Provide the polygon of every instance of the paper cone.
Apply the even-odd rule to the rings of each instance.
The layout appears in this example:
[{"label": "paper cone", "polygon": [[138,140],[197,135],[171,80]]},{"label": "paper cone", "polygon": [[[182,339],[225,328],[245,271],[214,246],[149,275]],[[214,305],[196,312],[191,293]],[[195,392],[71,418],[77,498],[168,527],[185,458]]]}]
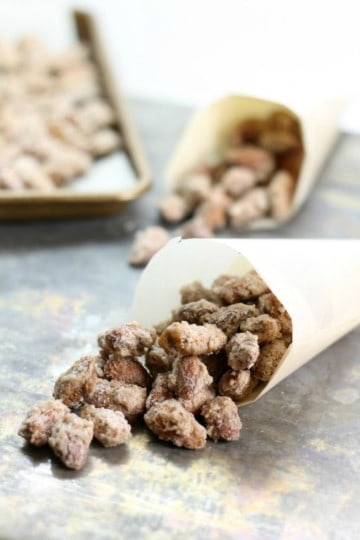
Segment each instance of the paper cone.
[{"label": "paper cone", "polygon": [[[178,144],[166,170],[166,177],[171,187],[175,187],[183,177],[206,162],[209,157],[221,153],[228,144],[229,136],[237,125],[243,120],[252,117],[263,119],[273,112],[280,110],[289,112],[296,116],[300,124],[304,151],[304,157],[292,201],[292,206],[287,220],[291,218],[299,209],[309,195],[316,181],[318,173],[335,141],[339,131],[339,119],[346,103],[345,98],[336,98],[318,103],[311,103],[294,98],[277,102],[251,97],[236,95],[231,95],[217,101],[194,114]],[[248,229],[269,229],[280,225],[273,219],[268,218],[250,222]]]},{"label": "paper cone", "polygon": [[169,318],[172,310],[180,305],[180,287],[198,279],[207,287],[215,278],[224,273],[240,276],[254,268],[265,281],[290,314],[293,325],[293,341],[269,382],[259,387],[246,403],[254,401],[360,323],[360,242],[353,240],[254,240],[232,239],[174,239],[153,258],[143,272],[135,293],[133,308],[133,318],[147,326],[159,323]]}]

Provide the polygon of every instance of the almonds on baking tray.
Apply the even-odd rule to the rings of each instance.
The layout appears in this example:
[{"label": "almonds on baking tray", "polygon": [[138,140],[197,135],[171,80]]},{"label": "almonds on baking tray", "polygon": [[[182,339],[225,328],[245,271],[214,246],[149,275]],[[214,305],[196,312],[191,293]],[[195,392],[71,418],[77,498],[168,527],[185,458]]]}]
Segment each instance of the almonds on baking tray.
[{"label": "almonds on baking tray", "polygon": [[0,101],[0,190],[48,190],[66,185],[76,177],[83,175],[89,170],[94,159],[115,151],[121,144],[120,134],[114,129],[115,114],[112,108],[101,94],[101,85],[95,64],[90,58],[89,50],[82,45],[75,45],[62,53],[51,54],[40,40],[34,37],[22,38],[15,44],[0,42],[0,66],[1,78]]}]

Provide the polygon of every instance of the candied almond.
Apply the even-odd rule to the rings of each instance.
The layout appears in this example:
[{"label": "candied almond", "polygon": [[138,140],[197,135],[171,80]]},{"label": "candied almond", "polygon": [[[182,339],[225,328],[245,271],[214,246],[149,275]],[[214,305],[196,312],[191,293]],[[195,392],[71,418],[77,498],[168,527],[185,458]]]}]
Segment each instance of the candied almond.
[{"label": "candied almond", "polygon": [[161,439],[172,443],[173,445],[190,449],[203,449],[206,443],[206,430],[201,424],[197,422],[194,416],[182,406],[180,402],[174,399],[170,399],[154,404],[147,412],[144,416],[145,421],[150,430],[154,433]]},{"label": "candied almond", "polygon": [[189,206],[193,207],[197,205],[203,201],[207,199],[211,191],[211,178],[208,174],[200,172],[195,172],[183,178],[179,184],[176,189],[177,193],[181,195],[186,201]]},{"label": "candied almond", "polygon": [[128,357],[123,357],[114,352],[109,357],[104,367],[104,374],[106,378],[118,380],[126,384],[133,384],[147,388],[151,386],[151,378],[149,374],[142,364],[136,358]]},{"label": "candied almond", "polygon": [[215,312],[211,316],[208,321],[210,324],[214,324],[218,327],[229,337],[235,334],[239,330],[241,322],[246,319],[258,315],[258,310],[254,304],[235,303],[228,306],[222,307]]},{"label": "candied almond", "polygon": [[83,401],[86,396],[92,393],[97,380],[97,369],[94,357],[90,356],[85,356],[77,361],[65,372],[59,376],[55,383],[53,395],[56,399],[61,399],[68,407],[72,407],[76,406]]},{"label": "candied almond", "polygon": [[272,376],[278,365],[285,353],[287,349],[285,342],[281,339],[276,339],[270,343],[268,343],[261,347],[260,354],[257,362],[255,366],[252,371],[254,376],[258,379],[265,382],[269,380]]},{"label": "candied almond", "polygon": [[91,404],[98,408],[102,407],[122,411],[128,420],[133,420],[136,416],[144,411],[147,394],[146,388],[131,384],[125,384],[119,381],[114,380],[110,381],[102,379],[98,379],[94,391],[86,399],[87,403]]},{"label": "candied almond", "polygon": [[93,423],[72,413],[67,413],[65,417],[54,424],[48,443],[54,452],[67,467],[72,469],[79,470],[85,465],[87,459],[89,447],[93,436]]},{"label": "candied almond", "polygon": [[152,388],[147,398],[146,403],[146,409],[148,409],[156,403],[164,401],[173,398],[173,392],[169,388],[169,372],[159,373],[156,377],[153,383]]},{"label": "candied almond", "polygon": [[209,374],[205,364],[196,356],[187,356],[183,358],[177,358],[174,362],[172,371],[168,377],[168,387],[187,410],[193,413],[198,412],[203,404],[209,399],[213,398],[215,394],[212,384],[213,379]]},{"label": "candied almond", "polygon": [[241,198],[232,203],[228,208],[227,211],[230,221],[231,226],[238,230],[240,230],[245,227],[254,220],[265,216],[269,209],[269,195],[267,189],[258,187],[253,189],[248,192]]},{"label": "candied almond", "polygon": [[181,303],[185,304],[199,300],[204,299],[217,304],[221,303],[218,297],[214,291],[202,285],[202,283],[198,281],[191,282],[193,283],[182,286],[180,290],[181,299]]},{"label": "candied almond", "polygon": [[189,206],[183,197],[176,193],[168,193],[162,197],[159,203],[159,207],[160,213],[163,219],[169,223],[177,223],[181,221],[188,215],[190,210]]},{"label": "candied almond", "polygon": [[136,232],[129,259],[130,264],[134,266],[145,266],[156,252],[157,253],[160,249],[166,245],[170,238],[169,234],[163,227],[157,226],[152,226]]},{"label": "candied almond", "polygon": [[123,444],[129,440],[131,436],[131,427],[124,415],[121,411],[114,411],[110,409],[102,408],[96,408],[92,405],[84,405],[81,411],[81,417],[92,422],[94,431],[94,437],[105,447],[112,447]]},{"label": "candied almond", "polygon": [[224,174],[221,180],[221,182],[227,194],[234,198],[237,198],[244,194],[246,191],[254,187],[256,183],[256,176],[253,170],[247,167],[239,166],[235,166],[229,168]]},{"label": "candied almond", "polygon": [[166,351],[176,351],[182,355],[200,355],[209,354],[218,351],[226,344],[227,338],[225,334],[218,328],[215,325],[207,324],[200,326],[183,321],[181,322],[174,322],[167,327],[159,338],[159,345],[163,347]]},{"label": "candied almond", "polygon": [[202,324],[208,322],[212,315],[219,310],[219,306],[205,299],[201,299],[196,301],[181,305],[178,309],[172,311],[172,321],[186,321],[190,323],[198,324]]},{"label": "candied almond", "polygon": [[258,182],[266,181],[273,172],[275,168],[275,161],[273,155],[266,150],[253,145],[248,144],[241,146],[228,149],[225,154],[225,160],[228,164],[248,167],[254,170]]},{"label": "candied almond", "polygon": [[242,332],[234,335],[229,341],[226,346],[226,350],[228,357],[228,365],[234,370],[247,370],[254,366],[259,356],[259,351],[258,336],[248,332]]},{"label": "candied almond", "polygon": [[154,378],[158,373],[165,372],[170,370],[173,364],[174,356],[164,350],[158,343],[158,339],[157,338],[153,345],[147,350],[145,357],[145,364]]},{"label": "candied almond", "polygon": [[236,403],[241,401],[248,397],[257,384],[258,381],[252,377],[250,370],[244,370],[238,371],[228,370],[222,377],[219,382],[218,389],[220,395],[224,395],[229,397],[235,401]]},{"label": "candied almond", "polygon": [[266,314],[263,314],[256,317],[249,318],[241,323],[240,327],[243,332],[247,331],[257,335],[259,343],[261,343],[274,340],[274,339],[278,338],[281,332],[281,328],[279,322],[275,319]]},{"label": "candied almond", "polygon": [[232,304],[240,302],[244,302],[255,299],[269,290],[266,284],[256,272],[250,272],[241,277],[235,276],[223,276],[221,280],[216,280],[213,285],[213,291],[225,304]]},{"label": "candied almond", "polygon": [[240,431],[242,427],[242,423],[239,416],[237,407],[233,400],[226,396],[218,396],[213,399],[206,402],[202,407],[201,414],[204,417],[207,433],[210,438],[216,442],[219,440],[231,441],[238,440],[240,436]]},{"label": "candied almond", "polygon": [[98,341],[99,346],[105,353],[109,354],[116,352],[123,357],[134,356],[140,356],[144,354],[146,348],[151,346],[155,340],[156,334],[154,329],[148,329],[142,326],[136,321],[125,324],[120,327],[109,330],[99,336]]},{"label": "candied almond", "polygon": [[36,446],[42,446],[46,444],[51,433],[53,425],[58,421],[63,419],[64,417],[69,411],[68,407],[64,405],[61,400],[50,400],[45,402],[40,402],[36,404],[28,411],[26,416],[20,427],[18,434],[24,438],[30,443]]},{"label": "candied almond", "polygon": [[269,314],[273,318],[277,319],[280,324],[282,333],[285,334],[292,334],[292,322],[290,317],[284,306],[282,304],[273,293],[266,293],[258,298],[258,307],[261,313],[265,313]]}]

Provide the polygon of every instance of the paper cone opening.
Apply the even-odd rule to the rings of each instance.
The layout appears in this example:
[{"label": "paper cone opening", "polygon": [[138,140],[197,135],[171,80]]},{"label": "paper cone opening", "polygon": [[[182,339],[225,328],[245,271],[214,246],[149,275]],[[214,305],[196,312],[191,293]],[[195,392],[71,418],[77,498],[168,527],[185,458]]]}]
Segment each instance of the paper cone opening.
[{"label": "paper cone opening", "polygon": [[[184,177],[201,166],[212,156],[221,154],[228,143],[229,135],[240,122],[249,118],[264,119],[276,111],[283,111],[288,113],[299,121],[303,155],[300,171],[296,179],[295,190],[292,197],[291,207],[286,219],[290,219],[299,209],[306,199],[313,188],[317,175],[334,143],[339,132],[338,123],[346,101],[341,98],[333,99],[315,104],[297,104],[286,101],[279,102],[253,97],[237,95],[230,95],[219,100],[195,113],[191,119],[176,148],[166,170],[166,177],[170,188],[175,188]],[[263,218],[249,222],[247,229],[267,229],[276,227],[280,223],[272,218]]]},{"label": "paper cone opening", "polygon": [[360,294],[360,242],[342,240],[278,240],[194,239],[188,240],[174,239],[154,257],[143,272],[135,292],[132,314],[134,319],[146,326],[151,326],[168,319],[172,310],[180,305],[180,287],[197,280],[208,286],[221,274],[231,274],[241,276],[254,268],[287,310],[292,320],[293,331],[292,342],[269,382],[258,387],[244,404],[255,401],[279,382],[360,323],[360,309],[358,305]]}]

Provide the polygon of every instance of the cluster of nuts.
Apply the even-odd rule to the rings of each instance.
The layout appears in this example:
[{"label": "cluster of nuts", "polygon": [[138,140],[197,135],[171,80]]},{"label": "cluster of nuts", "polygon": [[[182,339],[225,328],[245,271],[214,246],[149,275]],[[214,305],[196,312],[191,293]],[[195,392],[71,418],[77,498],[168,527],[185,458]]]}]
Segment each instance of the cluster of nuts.
[{"label": "cluster of nuts", "polygon": [[[290,212],[294,192],[304,155],[299,123],[297,119],[288,112],[278,110],[265,119],[249,118],[238,125],[231,134],[226,148],[217,159],[213,157],[195,171],[182,178],[173,191],[164,195],[160,201],[159,206],[161,216],[169,224],[183,224],[175,233],[185,238],[210,238],[220,229],[229,226],[236,231],[242,230],[254,221],[267,217],[272,218],[280,223],[287,218]],[[129,264],[136,266],[145,266],[153,255],[169,241],[171,235],[163,226],[150,226],[135,233],[134,241],[129,258]]]},{"label": "cluster of nuts", "polygon": [[184,222],[180,232],[183,237],[209,237],[227,224],[237,231],[244,229],[253,221],[268,217],[280,222],[288,217],[291,207],[293,194],[303,158],[303,149],[299,123],[296,118],[286,111],[278,110],[265,119],[249,118],[241,122],[233,131],[226,147],[219,157],[211,159],[212,163],[205,163],[197,170],[183,177],[173,192],[166,194],[160,202],[160,214],[167,223],[179,223],[190,217],[188,221]]},{"label": "cluster of nuts", "polygon": [[74,363],[55,383],[53,400],[39,403],[29,411],[18,433],[35,446],[48,444],[68,468],[79,469],[85,464],[90,444],[94,437],[105,446],[114,446],[125,443],[131,436],[131,424],[141,415],[151,431],[163,440],[187,449],[202,449],[208,437],[214,441],[233,441],[239,438],[242,425],[236,405],[248,398],[258,384],[265,383],[270,379],[293,339],[291,320],[286,310],[257,273],[251,272],[241,277],[220,275],[208,289],[197,281],[181,288],[181,306],[172,312],[171,319],[148,330],[135,321],[106,332],[97,339],[100,349],[97,357],[86,356]]},{"label": "cluster of nuts", "polygon": [[72,179],[85,173],[91,166],[93,159],[109,153],[118,148],[121,142],[119,134],[112,126],[115,122],[114,111],[102,97],[96,67],[89,57],[89,51],[83,45],[78,45],[58,54],[50,54],[39,40],[33,36],[21,40],[14,45],[0,41],[0,189],[14,190],[33,189],[48,190],[69,183]]}]

